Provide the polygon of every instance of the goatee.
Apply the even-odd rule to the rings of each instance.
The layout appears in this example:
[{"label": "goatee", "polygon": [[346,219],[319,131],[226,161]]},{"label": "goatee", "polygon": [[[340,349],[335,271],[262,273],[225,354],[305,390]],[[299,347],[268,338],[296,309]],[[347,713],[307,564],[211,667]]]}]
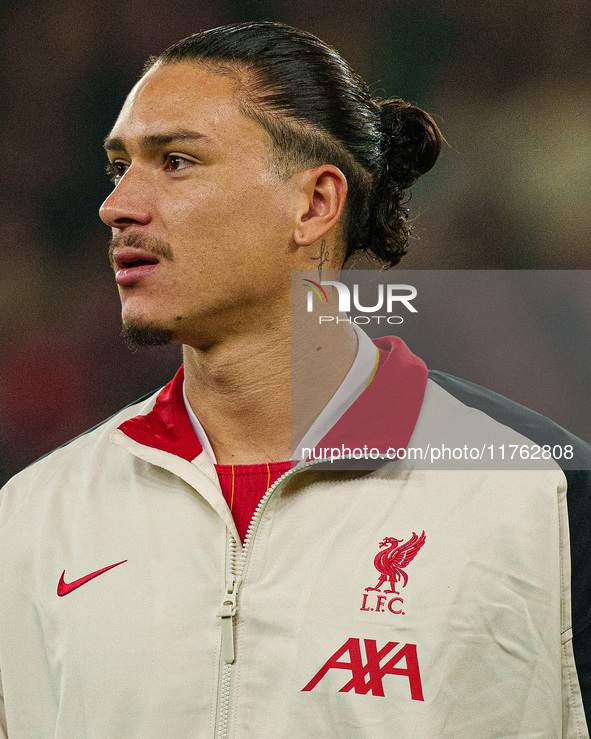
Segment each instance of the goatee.
[{"label": "goatee", "polygon": [[124,322],[122,328],[122,335],[130,348],[157,346],[162,346],[172,343],[173,339],[173,332],[172,330],[144,324]]}]

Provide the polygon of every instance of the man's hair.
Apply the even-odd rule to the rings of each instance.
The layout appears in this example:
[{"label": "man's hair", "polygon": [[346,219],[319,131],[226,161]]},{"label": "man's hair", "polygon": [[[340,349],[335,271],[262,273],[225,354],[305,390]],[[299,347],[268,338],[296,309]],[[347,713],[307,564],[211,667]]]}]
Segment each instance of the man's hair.
[{"label": "man's hair", "polygon": [[313,35],[280,23],[262,22],[228,25],[198,33],[178,42],[147,62],[146,71],[154,65],[194,61],[213,71],[237,77],[240,108],[245,115],[259,122],[272,139],[274,164],[280,176],[287,177],[300,170],[325,164],[336,165],[347,178],[348,190],[343,227],[345,260],[356,252],[367,252],[387,266],[394,266],[406,252],[409,233],[408,211],[404,206],[405,191],[434,165],[441,148],[442,136],[436,124],[426,112],[398,98],[386,100],[373,99],[366,84],[334,49]]}]

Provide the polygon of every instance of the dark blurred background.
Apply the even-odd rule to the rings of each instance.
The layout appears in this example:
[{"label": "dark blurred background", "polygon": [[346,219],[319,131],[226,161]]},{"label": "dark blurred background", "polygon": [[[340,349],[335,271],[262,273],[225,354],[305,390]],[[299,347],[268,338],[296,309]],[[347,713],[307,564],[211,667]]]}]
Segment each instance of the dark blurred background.
[{"label": "dark blurred background", "polygon": [[[380,96],[403,96],[434,115],[449,143],[435,169],[414,187],[411,207],[416,226],[411,250],[400,269],[590,269],[591,131],[591,5],[585,0],[540,3],[529,0],[476,3],[472,0],[350,1],[299,2],[154,0],[150,1],[4,0],[0,10],[0,106],[2,159],[0,197],[1,268],[0,279],[0,480],[169,379],[180,361],[177,347],[130,352],[119,337],[119,301],[106,256],[109,233],[98,219],[97,208],[110,190],[101,145],[146,58],[192,32],[227,23],[251,20],[280,20],[312,32],[336,47]],[[573,376],[564,390],[563,368],[547,358],[553,339],[531,310],[526,331],[538,339],[535,352],[528,341],[528,358],[513,358],[510,388],[495,375],[494,388],[548,415],[582,436],[591,437],[588,388],[591,297],[585,289],[564,296],[573,326],[572,337],[560,347]],[[479,381],[500,350],[484,342],[473,367],[466,357],[458,374]],[[557,393],[534,394],[538,373],[550,373]]]}]

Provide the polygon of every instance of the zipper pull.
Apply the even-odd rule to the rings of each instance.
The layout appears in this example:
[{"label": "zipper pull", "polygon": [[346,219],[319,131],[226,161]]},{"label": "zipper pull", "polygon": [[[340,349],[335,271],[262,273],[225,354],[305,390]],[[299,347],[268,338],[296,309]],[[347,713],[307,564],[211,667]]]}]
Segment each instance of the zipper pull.
[{"label": "zipper pull", "polygon": [[226,586],[226,592],[222,600],[221,607],[216,616],[221,617],[222,629],[222,657],[225,664],[229,664],[233,663],[235,658],[234,647],[234,638],[233,619],[237,611],[237,595],[240,583],[233,575]]}]

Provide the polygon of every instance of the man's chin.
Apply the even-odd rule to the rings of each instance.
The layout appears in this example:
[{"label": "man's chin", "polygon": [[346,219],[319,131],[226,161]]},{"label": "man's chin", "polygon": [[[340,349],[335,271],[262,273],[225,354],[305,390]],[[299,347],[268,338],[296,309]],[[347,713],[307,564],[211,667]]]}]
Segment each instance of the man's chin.
[{"label": "man's chin", "polygon": [[148,324],[129,322],[124,321],[122,327],[122,336],[131,348],[139,347],[160,346],[166,345],[173,342],[174,336],[172,330]]}]

